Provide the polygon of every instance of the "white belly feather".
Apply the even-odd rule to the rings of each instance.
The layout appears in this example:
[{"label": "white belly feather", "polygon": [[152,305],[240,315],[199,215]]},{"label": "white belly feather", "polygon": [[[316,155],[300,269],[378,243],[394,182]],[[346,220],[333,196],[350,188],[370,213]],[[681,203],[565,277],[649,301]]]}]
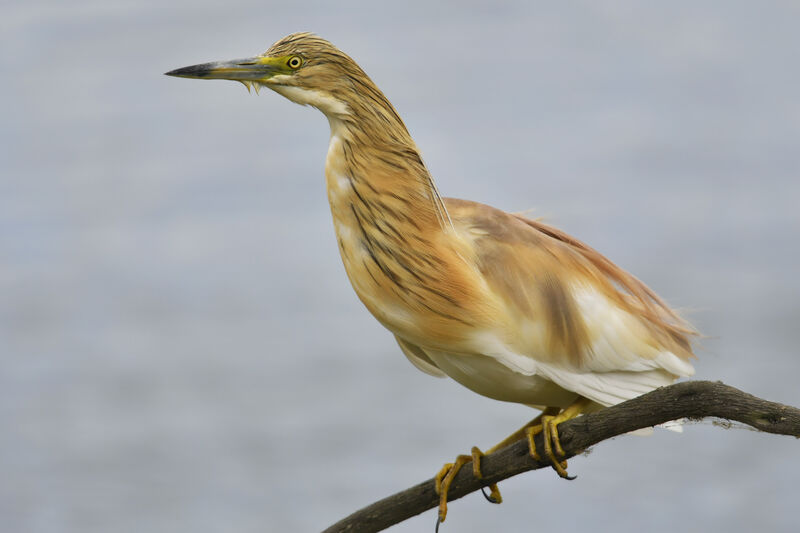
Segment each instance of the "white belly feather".
[{"label": "white belly feather", "polygon": [[511,369],[494,358],[482,355],[457,355],[433,351],[425,351],[429,358],[445,373],[459,383],[479,394],[498,400],[524,404],[532,406],[547,406],[566,407],[579,396],[575,393],[563,388],[551,381],[537,375],[526,375]]}]

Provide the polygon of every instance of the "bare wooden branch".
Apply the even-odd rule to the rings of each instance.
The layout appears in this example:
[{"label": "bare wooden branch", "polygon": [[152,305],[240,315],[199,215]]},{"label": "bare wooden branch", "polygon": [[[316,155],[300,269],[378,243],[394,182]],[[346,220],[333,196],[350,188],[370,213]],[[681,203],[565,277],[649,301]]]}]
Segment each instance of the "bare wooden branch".
[{"label": "bare wooden branch", "polygon": [[[719,382],[701,381],[689,381],[661,388],[639,397],[595,413],[585,415],[559,425],[560,440],[567,458],[580,454],[590,447],[604,440],[639,429],[682,418],[696,420],[711,417],[740,422],[764,432],[800,437],[800,409],[764,400]],[[434,481],[430,479],[417,485],[378,501],[354,513],[326,529],[323,533],[358,532],[380,531],[438,505],[438,497],[434,490]],[[491,483],[495,483],[526,471],[551,466],[546,460],[538,462],[529,456],[527,442],[519,441],[482,459],[481,464],[484,477],[482,481],[473,477],[472,468],[462,468],[456,477],[449,493],[449,501],[458,499]],[[540,433],[536,443],[539,450],[543,449]]]}]

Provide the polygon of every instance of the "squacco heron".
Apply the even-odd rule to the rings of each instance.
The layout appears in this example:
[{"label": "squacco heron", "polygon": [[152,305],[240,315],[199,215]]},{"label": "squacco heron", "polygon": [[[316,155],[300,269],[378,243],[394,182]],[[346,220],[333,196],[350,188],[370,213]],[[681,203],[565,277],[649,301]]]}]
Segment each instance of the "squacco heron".
[{"label": "squacco heron", "polygon": [[[436,377],[449,377],[478,394],[502,401],[519,403],[541,409],[543,413],[488,451],[495,450],[527,437],[532,456],[540,458],[532,436],[543,432],[544,453],[560,476],[568,478],[558,435],[557,424],[588,411],[613,405],[693,374],[690,340],[695,330],[642,282],[584,243],[547,224],[475,202],[441,197],[416,145],[395,108],[355,61],[324,39],[309,33],[295,33],[276,42],[264,54],[249,58],[202,64],[173,70],[167,75],[189,78],[234,80],[258,89],[264,86],[299,104],[316,107],[328,118],[331,134],[325,167],[326,185],[341,258],[356,294],[375,318],[393,334],[402,351],[418,369]],[[472,461],[474,475],[480,478],[480,450],[476,448],[443,467],[434,480],[440,497],[439,523],[445,520],[448,488],[460,467]],[[490,500],[500,503],[500,492],[492,485]]]}]

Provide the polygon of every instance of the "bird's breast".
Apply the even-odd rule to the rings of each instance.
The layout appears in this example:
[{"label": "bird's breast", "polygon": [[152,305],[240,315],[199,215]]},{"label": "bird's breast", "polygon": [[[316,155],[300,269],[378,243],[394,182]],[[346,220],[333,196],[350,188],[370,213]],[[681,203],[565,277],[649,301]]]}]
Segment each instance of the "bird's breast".
[{"label": "bird's breast", "polygon": [[342,140],[333,135],[326,163],[326,184],[338,246],[346,272],[356,293],[371,313],[392,332],[410,340],[425,339],[427,345],[439,345],[451,349],[484,314],[474,307],[481,301],[459,255],[435,218],[417,215],[415,201],[422,205],[418,211],[424,213],[425,195],[407,187],[400,179],[389,188],[384,180],[369,181],[370,175],[354,175],[348,164]]}]

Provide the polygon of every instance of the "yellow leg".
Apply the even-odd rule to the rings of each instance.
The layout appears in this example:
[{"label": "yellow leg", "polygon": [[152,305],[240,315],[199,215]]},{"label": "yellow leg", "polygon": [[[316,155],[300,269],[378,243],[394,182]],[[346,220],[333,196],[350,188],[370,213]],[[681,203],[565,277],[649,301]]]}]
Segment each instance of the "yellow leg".
[{"label": "yellow leg", "polygon": [[579,416],[591,403],[590,399],[580,398],[555,416],[543,413],[540,425],[526,428],[526,432],[531,456],[538,461],[540,457],[535,447],[534,436],[543,432],[544,452],[546,457],[550,459],[553,467],[562,478],[569,479],[575,479],[569,476],[566,469],[567,465],[566,461],[557,460],[556,454],[563,457],[565,453],[560,443],[557,426],[563,422]]},{"label": "yellow leg", "polygon": [[[435,489],[440,498],[437,528],[439,523],[444,522],[447,514],[447,494],[454,478],[463,465],[471,461],[473,465],[473,474],[478,480],[483,478],[480,466],[480,460],[485,455],[478,447],[473,447],[470,455],[459,455],[453,463],[446,463],[435,476]],[[541,421],[545,415],[553,415],[558,413],[559,408],[547,408],[541,414],[505,439],[486,451],[487,455],[505,447],[525,437],[528,429],[533,426],[541,428]],[[502,497],[496,483],[489,485],[490,491],[488,496],[484,495],[490,502],[498,504],[502,502]]]},{"label": "yellow leg", "polygon": [[544,416],[557,414],[561,409],[554,407],[547,407],[542,412],[542,413],[516,431],[499,443],[487,450],[486,454],[490,454],[496,451],[512,444],[525,437],[528,429],[532,427],[541,426],[541,422]]}]

